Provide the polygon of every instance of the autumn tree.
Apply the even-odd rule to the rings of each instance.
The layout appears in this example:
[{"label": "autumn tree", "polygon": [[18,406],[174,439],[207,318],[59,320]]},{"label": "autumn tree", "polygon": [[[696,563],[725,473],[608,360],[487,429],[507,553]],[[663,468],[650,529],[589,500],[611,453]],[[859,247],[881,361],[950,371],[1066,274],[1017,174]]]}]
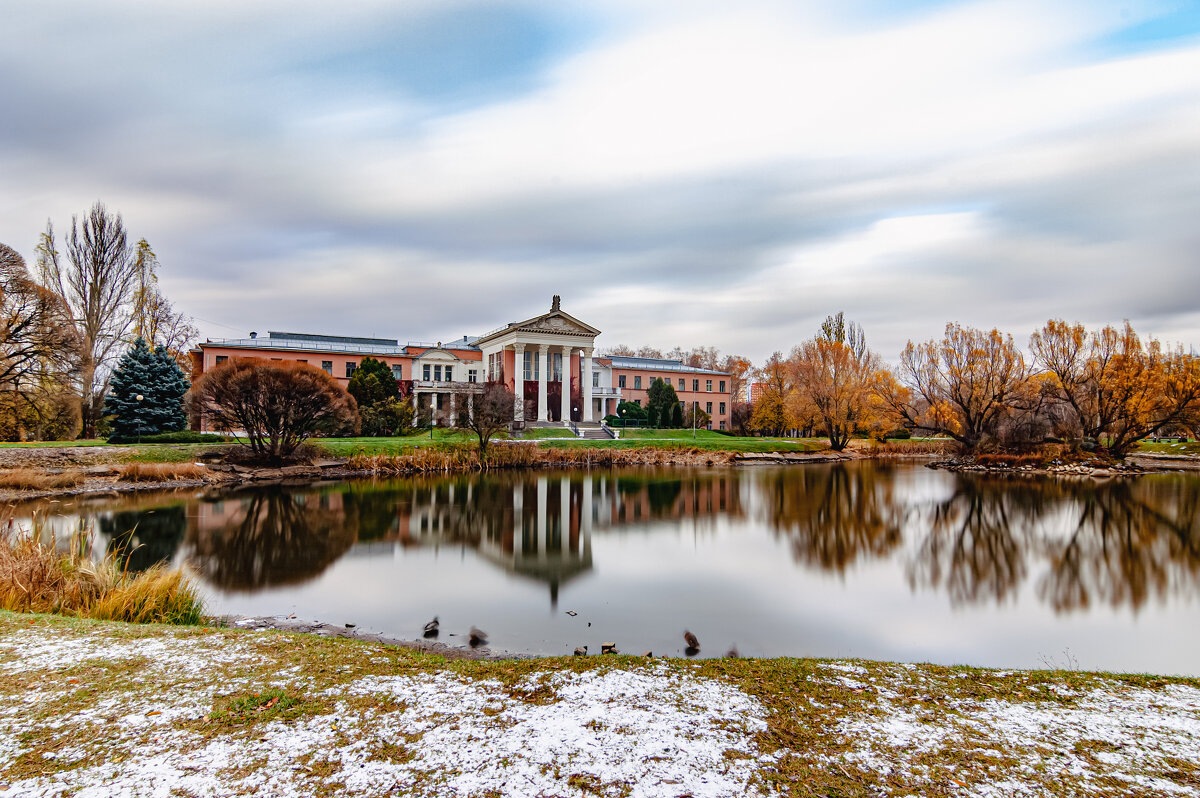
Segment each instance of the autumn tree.
[{"label": "autumn tree", "polygon": [[792,381],[803,404],[811,406],[811,411],[829,439],[830,447],[836,451],[844,450],[854,430],[867,426],[877,417],[876,387],[882,366],[879,357],[868,348],[862,328],[839,312],[836,316],[827,317],[818,334],[795,349],[789,361]]},{"label": "autumn tree", "polygon": [[1113,456],[1124,456],[1138,441],[1166,427],[1188,423],[1200,410],[1200,363],[1180,349],[1166,350],[1153,338],[1143,343],[1127,320],[1121,329],[1110,325],[1089,334],[1081,323],[1072,325],[1062,320],[1052,320],[1031,336],[1030,347],[1036,363],[1050,377],[1053,396],[1070,408],[1071,430],[1076,443],[1089,440],[1106,447]]},{"label": "autumn tree", "polygon": [[1002,421],[1013,411],[1012,403],[1024,387],[1027,370],[1023,355],[1014,345],[1011,335],[1003,335],[998,330],[984,331],[948,323],[943,339],[917,344],[909,341],[902,354],[899,371],[900,381],[886,380],[881,387],[881,396],[887,404],[905,423],[951,436],[969,449],[975,449],[987,440],[995,438]]},{"label": "autumn tree", "polygon": [[203,417],[217,430],[244,433],[249,447],[256,458],[271,462],[280,462],[291,455],[304,440],[315,435],[351,434],[357,431],[359,422],[356,401],[325,371],[297,361],[271,361],[254,358],[237,358],[216,366],[198,379],[188,394],[191,413]]},{"label": "autumn tree", "polygon": [[746,357],[739,355],[726,355],[714,369],[729,374],[731,399],[733,403],[748,402],[749,398],[746,394],[748,382],[753,369],[752,362]]},{"label": "autumn tree", "polygon": [[0,244],[0,435],[12,439],[73,436],[78,430],[78,403],[71,397],[71,385],[80,361],[80,342],[71,323],[70,311],[60,297],[38,284],[30,275],[22,257],[8,246]]},{"label": "autumn tree", "polygon": [[752,403],[753,407],[750,424],[751,428],[760,434],[774,436],[782,435],[786,429],[790,428],[792,416],[787,407],[791,385],[787,362],[783,357],[782,353],[777,351],[771,355],[757,374],[762,387],[761,393]]},{"label": "autumn tree", "polygon": [[481,393],[471,396],[465,401],[460,402],[456,418],[457,426],[475,433],[478,437],[480,462],[486,462],[488,446],[492,436],[511,428],[515,415],[515,395],[501,382],[487,382]]}]

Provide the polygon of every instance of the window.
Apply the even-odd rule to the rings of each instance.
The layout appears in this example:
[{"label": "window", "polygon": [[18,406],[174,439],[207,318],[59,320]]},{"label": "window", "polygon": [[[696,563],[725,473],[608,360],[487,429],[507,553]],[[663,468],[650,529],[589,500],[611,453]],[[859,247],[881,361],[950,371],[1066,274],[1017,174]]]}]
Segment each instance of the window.
[{"label": "window", "polygon": [[618,387],[622,388],[626,388],[626,375],[618,375]]},{"label": "window", "polygon": [[713,405],[711,401],[706,403],[706,408],[705,412],[710,415],[712,414]]},{"label": "window", "polygon": [[468,383],[477,383],[477,369],[470,369],[468,372]]},{"label": "window", "polygon": [[433,381],[438,382],[442,381],[442,365],[434,365],[433,370]]},{"label": "window", "polygon": [[423,364],[423,381],[431,381],[431,364]]},{"label": "window", "polygon": [[713,382],[710,378],[709,380],[706,380],[706,391],[708,392],[712,392],[713,388]]},{"label": "window", "polygon": [[685,385],[685,381],[684,378],[679,378],[678,381],[678,386],[679,390],[684,390]]},{"label": "window", "polygon": [[723,393],[726,392],[726,381],[722,379],[719,383],[719,391]]},{"label": "window", "polygon": [[524,354],[524,380],[539,380],[539,357],[533,352],[527,350]]},{"label": "window", "polygon": [[218,365],[222,364],[228,361],[228,356],[216,356],[215,360],[215,364]]},{"label": "window", "polygon": [[699,380],[697,379],[693,379],[693,385],[692,389],[694,393],[699,391]]},{"label": "window", "polygon": [[634,380],[634,389],[642,389],[642,377],[639,375],[635,375]]},{"label": "window", "polygon": [[720,429],[725,431],[726,427],[726,423],[723,419],[721,422],[720,420]]},{"label": "window", "polygon": [[403,369],[402,364],[392,364],[391,369],[392,375],[394,379],[399,380],[403,379],[402,373]]},{"label": "window", "polygon": [[600,386],[600,376],[599,372],[592,372],[592,386],[595,388]]},{"label": "window", "polygon": [[357,367],[356,363],[352,361],[348,361],[345,365],[345,372],[346,378],[350,378],[353,374]]},{"label": "window", "polygon": [[297,359],[297,362],[307,364],[308,361],[305,359]]},{"label": "window", "polygon": [[451,366],[446,366],[444,369],[444,379],[448,382],[452,382],[453,380],[452,372],[453,370]]},{"label": "window", "polygon": [[552,354],[553,356],[552,381],[562,381],[563,368],[562,357],[562,352]]},{"label": "window", "polygon": [[726,412],[726,402],[719,402],[719,414],[724,415]]},{"label": "window", "polygon": [[321,367],[326,373],[332,374],[333,368],[333,362],[328,360],[323,360]]}]

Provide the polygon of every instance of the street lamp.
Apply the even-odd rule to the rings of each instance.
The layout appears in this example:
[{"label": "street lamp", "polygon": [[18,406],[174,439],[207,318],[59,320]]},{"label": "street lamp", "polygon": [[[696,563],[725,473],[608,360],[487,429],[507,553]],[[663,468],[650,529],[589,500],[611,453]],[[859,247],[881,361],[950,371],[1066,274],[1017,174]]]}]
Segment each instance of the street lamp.
[{"label": "street lamp", "polygon": [[140,392],[135,398],[139,405],[138,414],[136,419],[138,444],[140,445],[141,417],[140,403],[143,401],[144,397]]},{"label": "street lamp", "polygon": [[696,439],[696,421],[698,406],[698,402],[695,400],[693,400],[693,438]]}]

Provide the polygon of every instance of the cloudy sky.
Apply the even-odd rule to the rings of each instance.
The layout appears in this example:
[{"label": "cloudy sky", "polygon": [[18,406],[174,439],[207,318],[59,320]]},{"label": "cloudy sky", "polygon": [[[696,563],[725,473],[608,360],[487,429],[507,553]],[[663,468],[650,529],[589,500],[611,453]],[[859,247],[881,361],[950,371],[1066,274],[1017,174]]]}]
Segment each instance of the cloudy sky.
[{"label": "cloudy sky", "polygon": [[934,338],[948,320],[1009,331],[1021,342],[1050,316],[1098,325],[1129,318],[1140,331],[1200,349],[1200,3],[1041,0],[791,2],[703,0],[302,2],[51,2],[9,0],[0,55],[0,239],[30,258],[48,218],[62,231],[97,198],[122,213],[133,236],[147,238],[161,257],[164,290],[212,338],[272,329],[437,340],[478,333],[543,311],[558,292],[565,310],[605,330],[600,344],[711,345],[760,360],[811,335],[824,315],[841,310],[864,325],[870,344],[893,360],[906,340]]}]

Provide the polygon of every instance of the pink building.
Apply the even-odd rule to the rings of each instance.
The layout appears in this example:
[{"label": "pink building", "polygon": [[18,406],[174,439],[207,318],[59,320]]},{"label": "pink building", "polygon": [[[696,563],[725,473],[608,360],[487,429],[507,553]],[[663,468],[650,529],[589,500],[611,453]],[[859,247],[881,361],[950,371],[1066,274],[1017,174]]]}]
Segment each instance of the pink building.
[{"label": "pink building", "polygon": [[601,331],[563,312],[555,295],[550,312],[509,324],[478,337],[467,336],[447,343],[408,342],[402,345],[397,340],[269,331],[265,337],[250,332],[249,338],[205,341],[192,351],[194,378],[232,357],[299,361],[323,369],[345,386],[363,358],[369,356],[388,364],[394,377],[410,386],[415,407],[441,411],[453,420],[455,397],[479,392],[486,381],[502,381],[517,397],[515,412],[518,425],[565,423],[565,419],[591,426],[615,411],[622,400],[646,404],[648,387],[654,377],[670,380],[685,408],[694,402],[712,417],[712,429],[729,429],[731,379],[726,373],[690,367],[678,360],[620,357],[594,358],[594,341]]}]

